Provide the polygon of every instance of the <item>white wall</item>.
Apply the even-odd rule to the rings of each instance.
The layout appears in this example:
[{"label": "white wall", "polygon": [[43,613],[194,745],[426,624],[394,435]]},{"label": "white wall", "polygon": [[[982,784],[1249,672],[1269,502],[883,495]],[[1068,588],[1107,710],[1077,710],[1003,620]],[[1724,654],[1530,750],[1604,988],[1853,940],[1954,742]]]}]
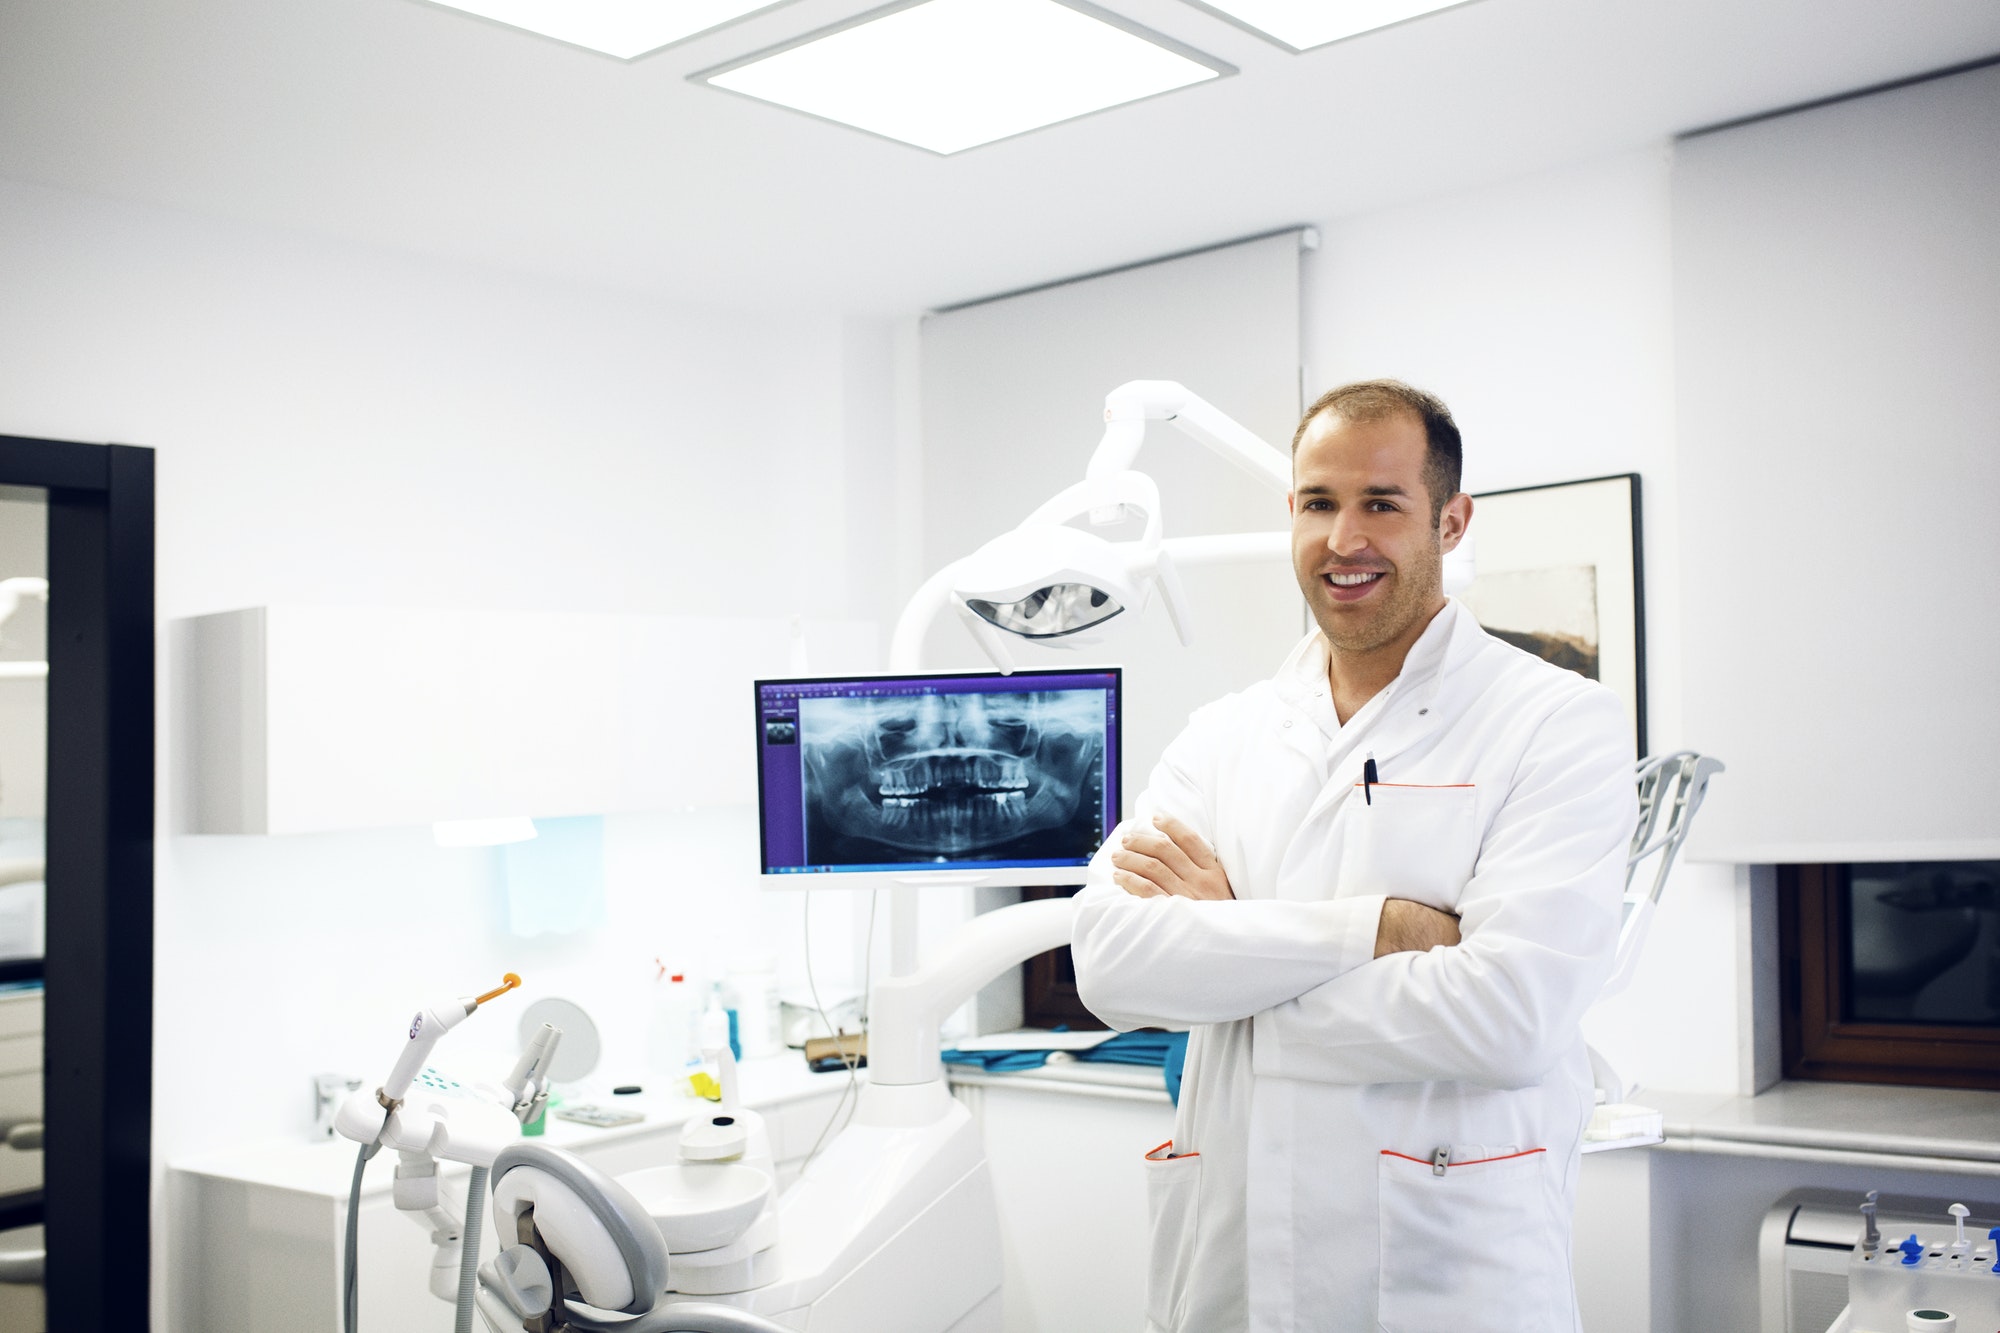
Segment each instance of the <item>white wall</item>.
[{"label": "white wall", "polygon": [[[706,312],[0,181],[0,432],[158,448],[158,610],[162,620],[260,603],[312,602],[889,619],[895,539],[886,540],[878,495],[895,487],[895,330],[811,312]],[[782,945],[791,976],[800,965],[799,900],[757,892],[748,809],[615,817],[607,827],[608,928],[562,938],[507,937],[492,851],[444,852],[420,829],[276,839],[163,837],[157,860],[155,1163],[207,1149],[301,1135],[309,1122],[308,1076],[322,1069],[371,1074],[387,1063],[403,1013],[423,997],[491,983],[505,967],[612,1015],[613,1037],[631,1037],[655,953],[713,969],[731,952]],[[848,903],[816,904],[817,958],[840,990],[853,959]],[[175,806],[174,662],[162,635],[161,829]]]},{"label": "white wall", "polygon": [[[1661,146],[1328,225],[1304,272],[1307,396],[1349,380],[1390,375],[1432,390],[1448,402],[1465,436],[1465,486],[1475,492],[1634,471],[1642,475],[1650,749],[1664,752],[1680,743],[1681,711],[1669,190],[1671,154]],[[1623,1072],[1649,1085],[1693,1091],[1736,1092],[1740,1075],[1737,882],[1731,867],[1683,865],[1677,870],[1632,989],[1592,1014],[1587,1033]]]},{"label": "white wall", "polygon": [[[46,679],[24,678],[0,679],[0,820],[41,820],[44,811],[47,726]],[[48,513],[46,493],[38,489],[0,487],[0,580],[21,577],[46,577]],[[0,629],[0,660],[45,661],[47,653],[47,603],[39,599],[23,598]]]}]

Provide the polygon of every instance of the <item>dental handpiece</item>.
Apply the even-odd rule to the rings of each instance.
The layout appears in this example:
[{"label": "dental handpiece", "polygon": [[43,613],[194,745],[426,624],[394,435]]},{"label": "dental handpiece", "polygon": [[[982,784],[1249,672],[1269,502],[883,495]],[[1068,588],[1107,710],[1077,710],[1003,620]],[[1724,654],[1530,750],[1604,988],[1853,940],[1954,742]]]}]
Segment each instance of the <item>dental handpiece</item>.
[{"label": "dental handpiece", "polygon": [[430,1006],[417,1012],[411,1023],[408,1042],[377,1094],[378,1099],[385,1109],[393,1110],[400,1105],[411,1084],[422,1069],[438,1039],[485,1003],[520,986],[520,977],[510,972],[505,975],[499,987],[478,996],[461,997]]},{"label": "dental handpiece", "polygon": [[506,1090],[514,1099],[513,1112],[523,1124],[531,1123],[540,1113],[547,1100],[547,1072],[562,1036],[562,1029],[545,1022],[528,1043],[507,1081]]}]

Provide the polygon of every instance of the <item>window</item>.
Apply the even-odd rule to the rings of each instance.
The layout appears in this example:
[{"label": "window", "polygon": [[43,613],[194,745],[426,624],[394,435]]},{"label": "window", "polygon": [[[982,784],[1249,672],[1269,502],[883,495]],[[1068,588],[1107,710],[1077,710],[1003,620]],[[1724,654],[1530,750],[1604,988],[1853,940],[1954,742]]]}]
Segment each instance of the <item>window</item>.
[{"label": "window", "polygon": [[[1107,1026],[1086,1008],[1079,997],[1071,949],[1066,946],[1029,958],[1023,969],[1023,1027],[1031,1029],[1052,1029],[1065,1026],[1072,1030],[1102,1030]],[[1032,887],[1022,890],[1023,901],[1073,896],[1080,890],[1074,887]]]},{"label": "window", "polygon": [[1779,902],[1784,994],[1784,1061],[1786,1075],[1794,1078],[2000,1089],[2000,861],[1804,865],[1779,868]]}]

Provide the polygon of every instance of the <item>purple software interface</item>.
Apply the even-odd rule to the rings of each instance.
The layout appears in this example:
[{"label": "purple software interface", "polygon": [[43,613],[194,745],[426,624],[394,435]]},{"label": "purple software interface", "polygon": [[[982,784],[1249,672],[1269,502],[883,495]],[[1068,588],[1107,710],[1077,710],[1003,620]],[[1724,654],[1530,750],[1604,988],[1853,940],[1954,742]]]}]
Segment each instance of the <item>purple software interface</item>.
[{"label": "purple software interface", "polygon": [[756,682],[763,871],[770,874],[1085,866],[1116,824],[1119,810],[1121,677],[1116,668],[1019,673],[772,680]]}]

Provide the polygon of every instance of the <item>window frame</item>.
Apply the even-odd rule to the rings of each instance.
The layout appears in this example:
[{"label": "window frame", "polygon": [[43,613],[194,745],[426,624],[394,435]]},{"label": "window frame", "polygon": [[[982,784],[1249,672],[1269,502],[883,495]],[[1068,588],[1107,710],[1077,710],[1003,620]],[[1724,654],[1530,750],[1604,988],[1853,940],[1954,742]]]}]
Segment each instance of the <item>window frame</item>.
[{"label": "window frame", "polygon": [[1791,1079],[2000,1090],[2000,1026],[1987,1027],[1848,1021],[1840,1017],[1845,1012],[1842,955],[1847,923],[1842,881],[1845,864],[1803,864],[1777,866],[1784,1072]]}]

